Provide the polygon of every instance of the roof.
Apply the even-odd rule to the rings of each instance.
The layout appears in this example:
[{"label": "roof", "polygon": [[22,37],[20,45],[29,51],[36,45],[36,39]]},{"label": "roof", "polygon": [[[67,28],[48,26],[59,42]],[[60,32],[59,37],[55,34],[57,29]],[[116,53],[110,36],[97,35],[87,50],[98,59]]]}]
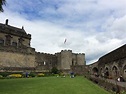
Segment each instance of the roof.
[{"label": "roof", "polygon": [[31,39],[31,35],[26,33],[26,32],[23,27],[21,28],[19,28],[8,25],[0,23],[0,32],[7,34],[9,34],[17,36],[26,38]]}]

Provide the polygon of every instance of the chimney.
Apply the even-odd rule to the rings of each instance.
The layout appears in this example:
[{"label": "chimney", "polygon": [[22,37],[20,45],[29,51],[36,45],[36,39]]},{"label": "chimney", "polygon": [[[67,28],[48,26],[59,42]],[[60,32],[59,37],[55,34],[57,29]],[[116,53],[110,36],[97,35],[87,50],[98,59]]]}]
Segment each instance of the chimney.
[{"label": "chimney", "polygon": [[24,30],[24,26],[22,26],[22,30]]},{"label": "chimney", "polygon": [[6,19],[5,25],[8,25],[8,19]]}]

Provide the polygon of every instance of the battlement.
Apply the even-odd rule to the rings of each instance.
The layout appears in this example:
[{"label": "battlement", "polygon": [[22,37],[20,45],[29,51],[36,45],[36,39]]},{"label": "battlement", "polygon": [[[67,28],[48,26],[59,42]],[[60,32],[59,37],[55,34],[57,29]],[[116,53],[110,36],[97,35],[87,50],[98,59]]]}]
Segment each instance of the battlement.
[{"label": "battlement", "polygon": [[36,54],[41,55],[45,55],[52,56],[56,56],[53,54],[41,52],[36,52]]},{"label": "battlement", "polygon": [[76,53],[76,55],[85,55],[85,53]]},{"label": "battlement", "polygon": [[61,52],[72,52],[72,50],[61,50]]}]

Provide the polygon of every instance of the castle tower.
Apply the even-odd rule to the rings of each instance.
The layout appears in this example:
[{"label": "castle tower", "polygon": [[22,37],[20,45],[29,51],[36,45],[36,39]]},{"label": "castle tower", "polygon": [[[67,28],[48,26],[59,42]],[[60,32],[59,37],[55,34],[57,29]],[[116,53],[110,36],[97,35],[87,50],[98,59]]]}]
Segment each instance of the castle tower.
[{"label": "castle tower", "polygon": [[85,54],[84,53],[80,53],[78,54],[77,55],[77,65],[86,65],[85,58]]},{"label": "castle tower", "polygon": [[72,65],[72,50],[62,50],[61,53],[61,70],[69,70],[71,65]]}]

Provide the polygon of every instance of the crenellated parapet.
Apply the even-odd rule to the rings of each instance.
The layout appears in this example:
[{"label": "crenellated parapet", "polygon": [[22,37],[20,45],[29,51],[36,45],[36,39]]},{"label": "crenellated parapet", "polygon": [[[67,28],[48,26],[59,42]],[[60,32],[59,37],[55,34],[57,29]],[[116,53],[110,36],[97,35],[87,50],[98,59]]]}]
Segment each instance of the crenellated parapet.
[{"label": "crenellated parapet", "polygon": [[68,50],[64,49],[66,50],[61,50],[61,54],[63,52],[68,52],[72,53],[72,50]]}]

